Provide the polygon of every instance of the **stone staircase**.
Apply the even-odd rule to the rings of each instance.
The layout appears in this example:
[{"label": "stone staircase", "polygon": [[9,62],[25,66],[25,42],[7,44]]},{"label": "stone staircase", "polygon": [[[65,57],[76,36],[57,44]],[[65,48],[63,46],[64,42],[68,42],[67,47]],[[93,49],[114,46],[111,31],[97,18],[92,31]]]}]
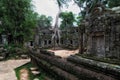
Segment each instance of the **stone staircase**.
[{"label": "stone staircase", "polygon": [[[31,73],[35,76],[38,76],[42,74],[38,68],[36,67],[31,67],[30,69]],[[44,80],[52,80],[50,77],[46,76],[44,76]],[[35,80],[39,80],[41,79],[35,78],[33,79]]]},{"label": "stone staircase", "polygon": [[39,68],[33,67],[31,67],[30,70],[33,75],[39,75],[41,72],[37,69]]}]

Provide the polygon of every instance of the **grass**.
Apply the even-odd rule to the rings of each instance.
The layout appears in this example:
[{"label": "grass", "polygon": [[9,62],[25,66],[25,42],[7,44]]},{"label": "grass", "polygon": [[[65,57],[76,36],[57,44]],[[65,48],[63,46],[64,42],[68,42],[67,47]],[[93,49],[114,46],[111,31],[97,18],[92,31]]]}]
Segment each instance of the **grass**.
[{"label": "grass", "polygon": [[29,73],[29,80],[33,80],[34,78],[38,78],[40,80],[44,80],[45,74],[46,73],[39,74],[41,75],[36,75],[36,76],[31,73],[30,68],[33,67],[35,67],[30,63],[31,62],[27,63],[21,66],[14,69],[16,74],[17,79],[20,80],[20,70],[25,69],[27,69]]}]

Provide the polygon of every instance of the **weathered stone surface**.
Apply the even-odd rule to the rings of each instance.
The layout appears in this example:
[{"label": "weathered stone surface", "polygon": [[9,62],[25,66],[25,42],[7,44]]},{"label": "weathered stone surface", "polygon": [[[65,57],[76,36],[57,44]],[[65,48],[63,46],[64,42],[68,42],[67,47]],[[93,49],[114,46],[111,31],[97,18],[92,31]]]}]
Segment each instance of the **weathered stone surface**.
[{"label": "weathered stone surface", "polygon": [[[74,75],[80,79],[85,80],[91,79],[94,80],[117,80],[109,76],[103,75],[105,74],[95,72],[84,68],[85,67],[79,67],[67,61],[60,58],[58,58],[54,56],[55,57],[51,56],[50,56],[43,54],[33,52],[32,54],[31,52],[31,57],[32,59],[36,59],[36,61],[38,65],[39,65],[41,60],[45,60],[43,61],[47,62],[47,63],[44,63],[45,65],[48,63],[50,64],[50,65],[46,65],[49,66],[50,67],[52,65],[61,69],[69,73]],[[37,62],[38,61],[39,59],[39,62]],[[54,68],[53,70],[55,70]]]},{"label": "weathered stone surface", "polygon": [[44,27],[46,28],[40,28],[39,35],[40,39],[39,40],[39,44],[40,48],[46,48],[53,47],[55,45],[58,47],[58,46],[61,47],[67,48],[74,49],[78,48],[79,44],[78,46],[78,36],[79,38],[78,31],[78,27],[71,27],[67,29],[61,30],[61,35],[59,36],[61,36],[60,40],[62,41],[58,42],[60,41],[56,41],[57,44],[55,44],[54,43],[52,40],[53,31],[48,28]]},{"label": "weathered stone surface", "polygon": [[79,27],[69,27],[69,28],[62,30],[61,31],[61,47],[65,48],[74,49],[78,48],[79,44],[79,30],[78,32]]},{"label": "weathered stone surface", "polygon": [[21,58],[26,59],[28,58],[28,55],[23,55],[25,54],[21,55]]},{"label": "weathered stone surface", "polygon": [[39,69],[35,67],[31,67],[30,69],[31,71],[35,71]]},{"label": "weathered stone surface", "polygon": [[36,80],[40,80],[37,78],[33,79]]},{"label": "weathered stone surface", "polygon": [[119,79],[120,79],[119,77],[120,71],[120,66],[118,65],[111,64],[97,61],[84,58],[80,57],[81,56],[77,56],[73,55],[75,56],[71,56],[67,58],[67,60],[72,62],[78,65],[84,65],[84,67],[97,70],[100,72],[104,72],[106,74],[111,75]]},{"label": "weathered stone surface", "polygon": [[[120,14],[118,13],[113,12],[115,11],[109,11],[105,10],[107,11],[103,11],[103,13],[95,16],[96,15],[91,15],[90,18],[85,20],[82,26],[84,27],[83,32],[84,41],[83,42],[84,48],[87,48],[86,53],[89,54],[93,55],[97,57],[109,57],[116,58],[120,59]],[[85,25],[86,21],[89,25]]]},{"label": "weathered stone surface", "polygon": [[30,56],[35,59],[36,59],[36,62],[38,65],[36,65],[40,67],[38,68],[41,68],[45,70],[45,71],[49,73],[53,76],[55,77],[58,76],[58,79],[61,80],[80,80],[78,78],[71,74],[59,68],[54,66],[55,65],[52,65],[46,61],[36,57],[36,58],[34,56]]},{"label": "weathered stone surface", "polygon": [[31,71],[31,72],[33,75],[37,75],[41,73],[38,71]]}]

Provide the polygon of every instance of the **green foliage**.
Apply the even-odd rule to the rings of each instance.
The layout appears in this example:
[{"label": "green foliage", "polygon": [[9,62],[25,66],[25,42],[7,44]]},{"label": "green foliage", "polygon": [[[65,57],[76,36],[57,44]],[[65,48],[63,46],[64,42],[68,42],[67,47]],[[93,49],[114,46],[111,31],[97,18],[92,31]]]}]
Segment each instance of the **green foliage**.
[{"label": "green foliage", "polygon": [[83,17],[79,15],[76,20],[78,26],[79,26],[84,18]]},{"label": "green foliage", "polygon": [[60,15],[61,20],[62,19],[60,27],[62,29],[70,27],[73,27],[73,23],[75,22],[75,17],[73,13],[71,12],[62,12]]},{"label": "green foliage", "polygon": [[33,12],[31,5],[31,0],[10,0],[12,1],[6,0],[0,0],[0,8],[1,6],[0,13],[0,20],[2,21],[2,25],[0,25],[0,34],[4,34],[8,35],[8,34],[12,36],[12,42],[15,43],[19,43],[17,42],[23,43],[24,41],[28,41],[30,38],[32,34],[32,31],[36,25],[36,22],[37,14]]},{"label": "green foliage", "polygon": [[[101,7],[106,7],[109,6],[109,7],[113,7],[112,5],[118,5],[120,1],[117,0],[114,0],[114,1],[113,0],[74,0],[74,2],[78,5],[79,8],[80,8],[80,14],[79,14],[78,21],[77,21],[78,25],[80,25],[80,23],[83,19],[88,18],[88,16],[90,16],[92,12],[93,12],[95,7],[99,7],[100,5]],[[117,3],[118,2],[118,3]],[[117,3],[117,4],[116,3]]]},{"label": "green foliage", "polygon": [[98,4],[103,4],[105,0],[74,0],[74,1],[79,7],[80,8],[82,17],[84,18],[86,14],[91,13],[94,7]]},{"label": "green foliage", "polygon": [[57,0],[57,3],[59,7],[63,7],[64,3],[67,7],[69,5],[67,3],[71,1],[72,0]]},{"label": "green foliage", "polygon": [[115,7],[116,7],[120,6],[120,0],[108,0],[108,5],[110,8]]},{"label": "green foliage", "polygon": [[80,12],[81,10],[79,17],[80,15],[80,19],[78,16],[78,21],[79,19],[78,24],[79,26],[79,24],[87,15],[87,19],[89,14],[90,16],[93,10],[96,6],[107,7],[111,7],[109,8],[120,6],[120,0],[74,0],[74,1],[78,6],[80,8]]},{"label": "green foliage", "polygon": [[5,44],[3,47],[7,53],[6,54],[5,60],[12,59],[21,59],[22,58],[21,55],[25,54],[23,55],[27,55],[28,51],[28,49],[22,46],[24,45],[20,44],[22,45],[18,44],[20,45],[14,44]]},{"label": "green foliage", "polygon": [[30,63],[27,63],[14,69],[18,80],[20,80],[20,70],[25,69],[29,71],[29,80],[35,80],[33,79],[38,78],[40,80],[44,80],[45,74],[45,73],[41,71],[42,73],[40,75],[36,75],[36,76],[32,74],[30,68],[32,67],[36,67],[34,66],[29,62]]},{"label": "green foliage", "polygon": [[52,18],[53,17],[49,16],[48,17],[44,15],[40,15],[39,19],[38,20],[38,26],[41,27],[50,27],[51,25]]},{"label": "green foliage", "polygon": [[85,9],[89,8],[89,12],[92,11],[92,10],[95,6],[97,4],[104,5],[102,6],[108,7],[106,6],[111,7],[115,7],[120,6],[120,0],[74,0],[74,1],[80,8],[82,13]]},{"label": "green foliage", "polygon": [[[20,70],[25,69],[29,71],[31,71],[28,69],[33,66],[30,64],[32,63],[27,63],[23,65],[14,69],[16,74],[17,79],[20,80]],[[33,75],[31,75],[29,76],[30,80],[34,79],[33,78]],[[30,72],[28,73],[31,74]]]}]

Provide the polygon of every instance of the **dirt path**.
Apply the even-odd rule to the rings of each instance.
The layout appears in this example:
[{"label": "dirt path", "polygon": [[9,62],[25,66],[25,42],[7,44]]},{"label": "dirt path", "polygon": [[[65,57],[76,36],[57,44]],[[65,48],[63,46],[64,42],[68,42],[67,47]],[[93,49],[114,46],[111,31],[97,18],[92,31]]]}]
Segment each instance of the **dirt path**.
[{"label": "dirt path", "polygon": [[47,51],[51,51],[55,53],[55,55],[60,56],[63,58],[65,58],[71,55],[76,55],[74,54],[78,53],[78,50],[54,50],[51,49]]},{"label": "dirt path", "polygon": [[28,70],[24,68],[25,69],[21,69],[20,72],[20,80],[30,80],[29,77],[29,71]]},{"label": "dirt path", "polygon": [[12,60],[4,61],[0,62],[0,80],[17,80],[14,70],[15,68],[20,66],[30,61],[29,59],[23,59],[21,60]]}]

